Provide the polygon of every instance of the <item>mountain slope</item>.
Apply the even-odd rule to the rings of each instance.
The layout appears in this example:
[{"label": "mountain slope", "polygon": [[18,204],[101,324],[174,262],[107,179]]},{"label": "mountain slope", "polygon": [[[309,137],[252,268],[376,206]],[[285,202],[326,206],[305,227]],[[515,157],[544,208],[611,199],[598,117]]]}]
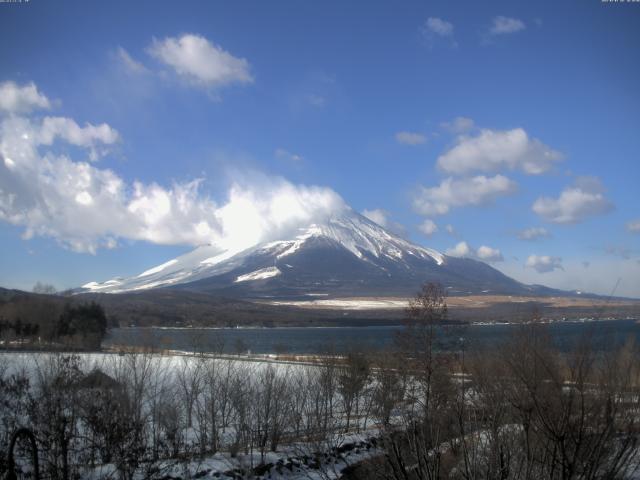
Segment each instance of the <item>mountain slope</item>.
[{"label": "mountain slope", "polygon": [[241,297],[299,297],[334,296],[412,295],[424,281],[439,281],[453,294],[483,293],[520,294],[544,293],[544,287],[527,286],[508,277],[486,264],[475,260],[450,257],[433,250],[415,245],[393,234],[366,218],[349,209],[320,223],[315,223],[300,229],[291,237],[259,244],[244,250],[222,250],[212,245],[201,246],[189,253],[146,271],[135,277],[114,279],[103,283],[92,282],[83,286],[82,292],[119,293],[164,287]]}]

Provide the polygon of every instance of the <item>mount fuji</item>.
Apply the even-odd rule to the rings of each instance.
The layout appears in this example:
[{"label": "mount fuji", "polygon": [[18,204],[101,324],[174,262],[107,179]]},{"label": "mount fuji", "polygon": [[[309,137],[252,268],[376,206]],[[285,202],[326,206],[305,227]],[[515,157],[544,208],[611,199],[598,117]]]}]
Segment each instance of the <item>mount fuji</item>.
[{"label": "mount fuji", "polygon": [[424,282],[439,282],[453,295],[489,293],[513,295],[552,294],[558,291],[539,286],[525,285],[503,274],[491,266],[473,259],[452,257],[411,243],[392,233],[348,207],[316,223],[311,223],[296,230],[288,237],[257,244],[248,248],[221,248],[215,245],[205,245],[133,277],[113,279],[102,283],[91,282],[78,289],[78,293],[123,293],[165,288],[240,298],[298,298],[413,295]]}]

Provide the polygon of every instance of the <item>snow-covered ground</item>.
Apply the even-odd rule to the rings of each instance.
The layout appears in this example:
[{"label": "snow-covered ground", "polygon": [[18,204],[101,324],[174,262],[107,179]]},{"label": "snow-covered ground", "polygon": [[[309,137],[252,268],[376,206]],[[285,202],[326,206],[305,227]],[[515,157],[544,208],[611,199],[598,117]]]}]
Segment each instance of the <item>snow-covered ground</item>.
[{"label": "snow-covered ground", "polygon": [[341,298],[339,299],[324,299],[296,301],[292,300],[280,300],[263,302],[273,305],[287,305],[306,308],[349,310],[391,309],[405,309],[408,305],[409,299],[399,298]]}]

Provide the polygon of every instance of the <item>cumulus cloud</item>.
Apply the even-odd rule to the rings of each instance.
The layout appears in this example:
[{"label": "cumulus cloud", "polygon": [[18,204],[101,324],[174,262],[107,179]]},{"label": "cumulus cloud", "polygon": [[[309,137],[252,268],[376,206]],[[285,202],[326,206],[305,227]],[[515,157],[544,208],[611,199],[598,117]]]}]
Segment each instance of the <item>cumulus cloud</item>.
[{"label": "cumulus cloud", "polygon": [[639,233],[640,231],[640,219],[635,219],[637,220],[632,220],[626,223],[626,229],[630,232],[635,233]]},{"label": "cumulus cloud", "polygon": [[34,120],[20,116],[11,116],[3,120],[0,126],[2,138],[0,145],[4,158],[5,164],[10,165],[26,154],[24,150],[28,148],[30,154],[35,155],[34,150],[40,146],[51,146],[57,141],[76,146],[87,148],[89,152],[89,159],[95,161],[102,155],[108,153],[108,146],[115,144],[120,138],[117,131],[105,123],[97,125],[87,123],[83,126],[78,125],[74,120],[66,117],[46,117],[41,120]]},{"label": "cumulus cloud", "polygon": [[495,262],[500,262],[504,260],[503,256],[499,249],[497,249],[484,245],[483,245],[476,249],[472,248],[466,241],[461,241],[452,248],[446,250],[446,254],[450,256],[465,258],[470,258],[492,263]]},{"label": "cumulus cloud", "polygon": [[447,224],[445,227],[446,232],[450,235],[455,235],[455,229],[452,224]]},{"label": "cumulus cloud", "polygon": [[496,262],[503,261],[503,257],[499,249],[496,249],[488,246],[482,245],[477,249],[476,254],[479,259],[489,262]]},{"label": "cumulus cloud", "polygon": [[540,256],[536,255],[530,255],[527,259],[525,265],[527,268],[531,268],[535,269],[539,273],[546,273],[551,272],[557,269],[563,270],[562,263],[562,258],[558,257],[544,255]]},{"label": "cumulus cloud", "polygon": [[444,37],[448,37],[452,36],[454,32],[454,28],[453,24],[440,18],[436,17],[429,17],[425,23],[424,28],[425,32],[433,34]]},{"label": "cumulus cloud", "polygon": [[370,210],[366,209],[362,211],[362,215],[375,223],[392,232],[399,235],[404,235],[405,229],[403,225],[399,223],[392,220],[390,214],[386,211],[382,209],[372,209]]},{"label": "cumulus cloud", "polygon": [[492,35],[498,35],[511,34],[525,29],[526,27],[525,23],[521,20],[514,18],[507,17],[503,16],[496,16],[493,20],[492,24],[488,32]]},{"label": "cumulus cloud", "polygon": [[[327,188],[294,185],[281,179],[263,179],[259,181],[238,181],[230,186],[227,198],[218,203],[202,192],[202,179],[165,186],[154,183],[128,182],[112,170],[56,153],[50,146],[54,139],[89,149],[96,143],[117,139],[106,129],[75,131],[76,121],[54,122],[47,128],[37,119],[12,115],[0,119],[0,220],[25,228],[23,237],[44,236],[53,238],[66,247],[79,252],[94,252],[100,248],[112,248],[122,239],[140,240],[158,244],[197,245],[207,243],[218,245],[222,249],[238,249],[247,248],[261,241],[268,241],[293,230],[300,225],[335,213],[346,207],[339,195]],[[71,124],[71,133],[63,130]]]},{"label": "cumulus cloud", "polygon": [[530,137],[524,129],[518,128],[506,131],[483,129],[475,136],[461,135],[457,138],[456,143],[453,147],[438,158],[437,164],[440,169],[451,174],[464,174],[475,171],[493,172],[505,169],[522,171],[527,174],[541,174],[551,169],[554,164],[563,158],[561,153],[552,149],[538,140]]},{"label": "cumulus cloud", "polygon": [[429,219],[425,219],[419,226],[419,230],[427,237],[431,237],[431,236],[439,231],[437,224],[433,221]]},{"label": "cumulus cloud", "polygon": [[185,34],[179,37],[168,37],[161,40],[154,39],[148,51],[153,57],[171,68],[181,77],[193,84],[210,88],[216,88],[236,83],[245,84],[254,82],[247,59],[235,57],[221,47],[210,42],[202,36],[191,34]]},{"label": "cumulus cloud", "polygon": [[469,257],[472,251],[467,242],[461,241],[452,248],[447,249],[445,252],[448,255],[458,257]]},{"label": "cumulus cloud", "polygon": [[395,138],[397,142],[401,144],[413,146],[426,143],[426,136],[423,134],[415,132],[402,131],[395,134]]},{"label": "cumulus cloud", "polygon": [[116,143],[119,139],[119,135],[117,131],[105,123],[94,125],[87,123],[82,128],[72,119],[64,117],[45,117],[42,122],[40,129],[36,134],[36,141],[42,145],[51,145],[57,138],[72,145],[94,149],[97,144],[110,145]]},{"label": "cumulus cloud", "polygon": [[498,197],[514,193],[517,187],[516,183],[501,174],[490,177],[481,175],[476,177],[459,179],[448,178],[444,180],[437,186],[428,188],[422,186],[413,199],[413,205],[416,211],[423,215],[442,215],[448,213],[451,208],[472,205],[482,205],[490,203]]},{"label": "cumulus cloud", "polygon": [[600,181],[594,177],[581,177],[576,180],[573,186],[569,186],[563,190],[558,198],[546,197],[540,197],[533,203],[532,210],[546,221],[559,224],[572,224],[579,223],[592,216],[606,214],[614,208],[613,204],[606,198]]},{"label": "cumulus cloud", "polygon": [[52,105],[46,96],[39,92],[36,86],[33,82],[21,86],[11,81],[7,81],[0,84],[0,111],[19,113],[27,113],[33,110],[40,109],[49,109]]},{"label": "cumulus cloud", "polygon": [[522,240],[534,240],[542,238],[546,238],[551,236],[550,232],[546,228],[542,227],[532,227],[523,230],[518,233],[518,238]]}]

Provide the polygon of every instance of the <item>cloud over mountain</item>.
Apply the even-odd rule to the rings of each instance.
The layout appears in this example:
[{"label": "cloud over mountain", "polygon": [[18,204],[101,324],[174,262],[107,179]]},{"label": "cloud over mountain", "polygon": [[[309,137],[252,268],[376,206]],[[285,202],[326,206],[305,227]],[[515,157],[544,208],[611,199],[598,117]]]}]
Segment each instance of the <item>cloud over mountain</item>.
[{"label": "cloud over mountain", "polygon": [[504,260],[503,256],[499,249],[498,249],[483,245],[476,249],[472,247],[465,241],[461,241],[452,248],[446,250],[445,254],[456,257],[469,258],[480,260],[487,262],[500,262]]},{"label": "cloud over mountain", "polygon": [[551,256],[545,255],[540,256],[536,255],[530,255],[527,259],[525,265],[527,268],[531,268],[535,269],[539,273],[546,273],[551,272],[557,269],[563,270],[562,263],[562,258],[558,257]]},{"label": "cloud over mountain", "polygon": [[[0,116],[0,219],[25,228],[24,236],[28,238],[38,235],[51,237],[72,250],[83,252],[94,252],[99,248],[116,246],[119,239],[141,240],[161,244],[177,244],[196,245],[206,243],[249,246],[276,236],[316,218],[322,218],[346,207],[340,196],[328,188],[297,186],[279,178],[264,178],[259,181],[237,181],[232,184],[224,201],[217,203],[202,191],[202,179],[174,183],[170,186],[126,180],[113,171],[86,160],[98,161],[95,150],[105,153],[120,138],[116,130],[107,124],[79,126],[75,120],[64,117],[12,116]],[[79,160],[59,153],[53,148],[56,143],[73,145],[82,149]]]}]

